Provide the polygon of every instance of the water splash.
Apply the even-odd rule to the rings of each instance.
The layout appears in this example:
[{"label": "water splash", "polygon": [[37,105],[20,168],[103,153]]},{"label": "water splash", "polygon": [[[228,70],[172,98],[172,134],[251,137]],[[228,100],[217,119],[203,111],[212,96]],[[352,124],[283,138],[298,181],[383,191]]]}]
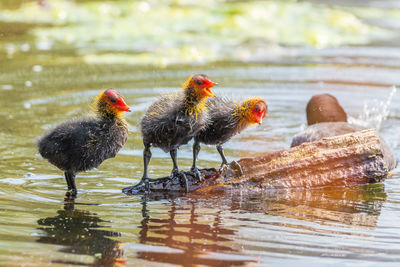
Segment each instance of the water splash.
[{"label": "water splash", "polygon": [[359,118],[354,118],[350,117],[349,120],[350,123],[359,125],[363,126],[367,128],[376,128],[379,132],[382,122],[386,120],[390,112],[390,105],[394,95],[397,91],[396,85],[391,87],[392,89],[386,101],[380,101],[376,99],[370,100],[365,102],[363,108],[363,112],[357,117]]}]

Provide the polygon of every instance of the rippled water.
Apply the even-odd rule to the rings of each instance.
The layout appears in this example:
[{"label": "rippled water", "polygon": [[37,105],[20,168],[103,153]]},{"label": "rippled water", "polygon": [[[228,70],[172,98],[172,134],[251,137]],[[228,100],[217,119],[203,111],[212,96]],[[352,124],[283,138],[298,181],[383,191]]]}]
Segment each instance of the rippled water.
[{"label": "rippled water", "polygon": [[[398,167],[384,183],[348,188],[331,188],[308,190],[292,189],[266,192],[255,195],[244,192],[213,196],[184,195],[180,196],[159,195],[146,198],[121,194],[121,189],[137,182],[142,172],[142,146],[138,123],[145,110],[159,94],[176,90],[190,73],[205,73],[220,84],[214,92],[242,99],[253,94],[266,98],[269,104],[268,118],[260,126],[249,129],[225,145],[226,155],[230,160],[253,156],[289,147],[293,135],[305,127],[305,104],[313,94],[330,93],[336,96],[353,120],[368,125],[376,125],[393,90],[391,86],[400,84],[400,53],[393,43],[370,46],[329,48],[320,50],[308,48],[282,48],[272,51],[259,48],[247,63],[216,63],[211,65],[155,67],[141,67],[125,64],[114,65],[85,63],[69,51],[57,56],[49,52],[16,53],[11,59],[1,58],[0,91],[0,265],[9,266],[31,265],[42,266],[52,264],[56,265],[153,266],[176,264],[222,266],[252,264],[256,266],[320,265],[329,266],[371,266],[383,264],[397,266],[400,259],[400,178]],[[118,88],[134,111],[125,117],[129,123],[130,135],[127,143],[116,158],[105,161],[98,169],[77,176],[78,198],[73,202],[64,200],[66,185],[62,173],[39,156],[35,145],[36,139],[53,126],[66,119],[89,113],[91,100],[102,90],[109,87]],[[380,133],[400,159],[400,95],[398,91],[392,97],[387,118],[381,124]],[[169,174],[171,167],[170,156],[155,148],[150,165],[150,176],[155,177]],[[218,167],[220,160],[215,148],[203,146],[199,159],[199,166]],[[182,169],[190,169],[192,153],[190,144],[179,149],[179,164]],[[366,111],[379,110],[368,115]]]}]

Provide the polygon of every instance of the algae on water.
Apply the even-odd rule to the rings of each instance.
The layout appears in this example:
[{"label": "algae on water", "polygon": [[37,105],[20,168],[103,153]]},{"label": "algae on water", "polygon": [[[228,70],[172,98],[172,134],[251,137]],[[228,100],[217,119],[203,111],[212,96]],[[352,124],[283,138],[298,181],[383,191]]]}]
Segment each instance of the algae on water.
[{"label": "algae on water", "polygon": [[321,48],[337,46],[366,44],[377,39],[386,39],[390,37],[390,31],[364,23],[357,17],[352,12],[304,2],[284,1],[261,1],[227,2],[219,0],[187,1],[163,1],[159,0],[139,1],[93,1],[78,3],[66,0],[25,2],[17,9],[0,11],[0,21],[32,23],[37,25],[29,31],[35,38],[35,45],[40,49],[74,49],[87,63],[116,63],[165,65],[184,63],[207,63],[220,60],[244,60],[254,46],[306,46]]}]

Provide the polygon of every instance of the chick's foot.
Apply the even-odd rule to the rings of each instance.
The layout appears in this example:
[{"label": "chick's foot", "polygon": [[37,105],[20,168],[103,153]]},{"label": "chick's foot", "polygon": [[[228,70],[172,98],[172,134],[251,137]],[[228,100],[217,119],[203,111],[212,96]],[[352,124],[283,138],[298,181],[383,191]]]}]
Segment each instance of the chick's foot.
[{"label": "chick's foot", "polygon": [[[168,183],[172,181],[172,177],[164,177],[160,178],[146,178],[141,180],[138,184],[121,189],[123,193],[128,194],[134,194],[143,193],[147,194],[151,192],[151,184],[160,184],[164,185],[161,187],[165,188],[166,183]],[[157,189],[161,189],[163,188],[159,188]]]},{"label": "chick's foot", "polygon": [[195,177],[197,180],[197,181],[201,182],[202,181],[202,177],[201,173],[197,167],[192,167],[188,173]]},{"label": "chick's foot", "polygon": [[171,174],[170,178],[171,180],[172,181],[177,178],[178,178],[181,186],[184,190],[185,193],[188,193],[188,181],[185,172],[183,171],[174,170]]}]

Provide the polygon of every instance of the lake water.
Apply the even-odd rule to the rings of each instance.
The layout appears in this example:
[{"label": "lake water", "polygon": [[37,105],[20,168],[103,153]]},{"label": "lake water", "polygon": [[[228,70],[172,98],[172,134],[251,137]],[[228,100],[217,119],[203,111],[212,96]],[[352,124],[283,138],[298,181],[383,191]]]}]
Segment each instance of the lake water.
[{"label": "lake water", "polygon": [[[150,104],[161,94],[176,91],[191,73],[204,73],[219,84],[213,91],[217,94],[241,99],[254,95],[263,97],[269,102],[269,113],[262,125],[246,130],[224,146],[229,160],[255,156],[289,147],[292,136],[306,127],[305,107],[312,94],[329,93],[336,96],[353,121],[366,126],[380,126],[379,132],[400,159],[400,93],[391,86],[400,84],[400,53],[396,31],[400,24],[399,10],[386,8],[400,8],[392,1],[370,2],[377,7],[375,12],[393,12],[392,17],[365,16],[362,22],[369,27],[379,26],[382,31],[391,30],[391,38],[382,40],[375,36],[376,29],[370,28],[376,39],[350,46],[345,42],[333,47],[263,45],[255,41],[239,56],[230,61],[226,58],[237,50],[232,49],[220,59],[207,58],[206,62],[172,64],[168,58],[160,63],[152,56],[139,59],[154,65],[141,64],[134,51],[125,57],[129,63],[124,63],[125,53],[115,57],[109,55],[122,53],[111,48],[119,39],[108,44],[96,43],[89,49],[91,40],[75,41],[71,49],[57,37],[53,29],[63,29],[62,25],[45,26],[48,39],[40,39],[33,30],[43,27],[44,22],[33,23],[28,16],[23,22],[23,6],[14,5],[12,1],[1,1],[16,18],[14,22],[1,11],[0,110],[0,266],[86,266],[150,266],[193,265],[228,266],[233,265],[274,266],[355,266],[398,265],[400,261],[400,179],[399,167],[393,171],[384,183],[347,188],[290,189],[253,194],[246,192],[213,196],[184,195],[176,196],[160,195],[147,197],[123,195],[120,189],[138,182],[142,174],[142,145],[138,122]],[[36,141],[44,132],[64,120],[89,113],[92,99],[102,90],[111,87],[118,89],[133,110],[126,117],[130,132],[128,142],[116,158],[105,161],[98,170],[77,174],[78,198],[74,201],[64,201],[66,186],[63,173],[37,155]],[[153,157],[149,167],[151,178],[169,175],[172,166],[169,154],[153,148]],[[199,156],[199,167],[218,167],[221,159],[214,147],[203,146]],[[178,153],[180,168],[190,169],[192,153],[190,144],[181,147]],[[340,6],[341,10],[359,15],[369,13],[368,9]],[[42,0],[40,9],[46,14],[52,10],[48,2]],[[319,6],[306,2],[299,2],[308,7]]]}]

